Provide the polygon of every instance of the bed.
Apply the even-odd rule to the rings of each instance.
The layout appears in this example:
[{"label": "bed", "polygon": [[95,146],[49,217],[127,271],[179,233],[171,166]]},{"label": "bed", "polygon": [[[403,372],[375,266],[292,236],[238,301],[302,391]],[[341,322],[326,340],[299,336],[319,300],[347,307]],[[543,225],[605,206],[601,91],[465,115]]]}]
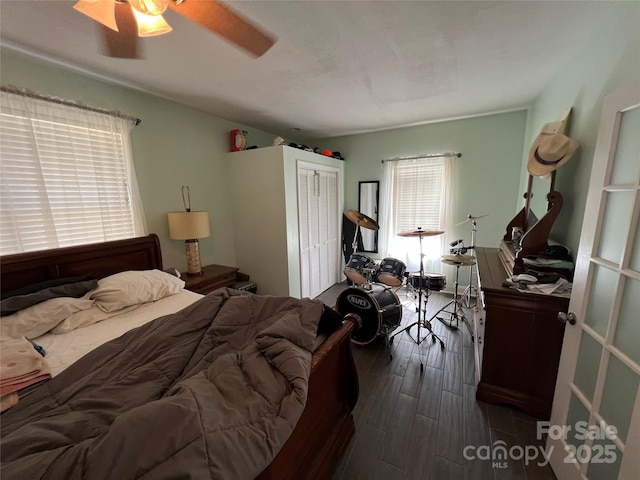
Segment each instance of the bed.
[{"label": "bed", "polygon": [[[18,405],[2,413],[2,472],[24,476],[41,476],[42,457],[38,457],[43,434],[34,434],[34,428],[52,424],[49,436],[66,436],[52,440],[67,445],[79,429],[55,424],[55,418],[72,418],[83,413],[82,394],[110,372],[130,368],[140,373],[161,363],[157,352],[171,352],[166,357],[185,356],[184,365],[169,381],[170,369],[153,377],[163,398],[154,393],[135,391],[150,387],[143,381],[128,382],[126,395],[135,397],[135,412],[146,411],[141,418],[115,415],[106,421],[111,436],[68,460],[59,448],[49,461],[44,477],[62,472],[69,478],[98,471],[101,478],[241,478],[280,479],[329,478],[354,432],[353,410],[358,396],[358,379],[351,351],[351,334],[361,323],[355,314],[343,316],[313,300],[263,296],[224,288],[203,297],[186,290],[96,324],[60,335],[46,334],[35,339],[53,359],[51,367],[53,378],[21,391]],[[157,235],[139,238],[0,257],[1,291],[10,291],[48,280],[89,275],[102,280],[120,272],[163,271],[162,259]],[[210,436],[210,432],[234,432],[237,410],[258,411],[254,404],[236,406],[225,395],[239,379],[256,376],[243,396],[260,398],[277,390],[287,397],[274,399],[279,409],[273,418],[252,420],[230,440]],[[176,428],[196,422],[204,433],[203,439],[186,442],[190,449],[176,449],[162,458],[161,468],[124,469],[128,461],[168,447],[135,449],[149,436],[170,438],[171,443],[179,442],[182,430]],[[238,336],[245,330],[256,330],[255,322],[266,325],[250,343]],[[301,333],[313,327],[312,345],[306,354]],[[254,395],[254,389],[273,376],[280,382],[278,389],[268,385]],[[152,416],[172,411],[173,427],[165,429],[166,419]],[[117,437],[118,427],[122,429],[123,418],[134,418]],[[120,386],[110,394],[115,400],[126,389]],[[84,433],[79,443],[94,441],[93,435]],[[226,458],[219,461],[209,457],[220,450]],[[88,468],[81,473],[75,462],[87,462]],[[231,464],[229,470],[217,470],[219,462]],[[91,336],[94,329],[102,331],[100,341]],[[22,465],[23,470],[13,470],[6,465]],[[223,405],[212,413],[214,401]],[[123,365],[111,362],[128,357]],[[235,345],[242,345],[242,351],[234,352]],[[267,426],[255,433],[258,424]],[[198,371],[191,377],[185,371]],[[99,427],[94,436],[101,439]]]}]

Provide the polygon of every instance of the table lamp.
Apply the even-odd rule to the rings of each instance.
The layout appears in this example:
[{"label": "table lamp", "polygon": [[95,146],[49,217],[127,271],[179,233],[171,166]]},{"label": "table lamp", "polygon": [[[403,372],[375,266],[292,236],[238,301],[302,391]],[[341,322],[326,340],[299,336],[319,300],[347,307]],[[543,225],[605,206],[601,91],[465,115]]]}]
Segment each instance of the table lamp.
[{"label": "table lamp", "polygon": [[185,201],[186,212],[168,212],[169,235],[171,239],[180,240],[185,240],[185,247],[187,259],[187,275],[202,275],[198,238],[210,237],[210,230],[208,212],[204,211],[191,211],[190,204]]}]

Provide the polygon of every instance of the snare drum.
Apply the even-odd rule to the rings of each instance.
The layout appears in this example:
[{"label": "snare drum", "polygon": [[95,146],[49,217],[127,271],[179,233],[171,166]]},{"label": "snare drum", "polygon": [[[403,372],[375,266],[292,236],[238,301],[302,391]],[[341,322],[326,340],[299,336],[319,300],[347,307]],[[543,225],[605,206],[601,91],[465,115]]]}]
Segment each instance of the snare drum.
[{"label": "snare drum", "polygon": [[419,273],[411,273],[408,278],[408,283],[415,289],[427,289],[433,291],[441,291],[446,285],[446,276],[442,274],[429,273],[425,274],[421,277]]},{"label": "snare drum", "polygon": [[344,274],[356,284],[364,284],[369,282],[368,275],[376,269],[376,264],[372,259],[364,255],[356,253],[353,253],[344,269]]},{"label": "snare drum", "polygon": [[402,316],[402,306],[397,295],[392,290],[376,285],[370,290],[365,290],[361,288],[351,287],[346,289],[338,296],[335,308],[340,314],[354,313],[360,316],[362,323],[362,327],[352,333],[351,341],[356,344],[364,345],[372,342],[379,335],[396,329],[400,324]]},{"label": "snare drum", "polygon": [[394,287],[402,285],[406,266],[402,261],[392,258],[386,258],[381,261],[377,276],[377,281],[386,285]]}]

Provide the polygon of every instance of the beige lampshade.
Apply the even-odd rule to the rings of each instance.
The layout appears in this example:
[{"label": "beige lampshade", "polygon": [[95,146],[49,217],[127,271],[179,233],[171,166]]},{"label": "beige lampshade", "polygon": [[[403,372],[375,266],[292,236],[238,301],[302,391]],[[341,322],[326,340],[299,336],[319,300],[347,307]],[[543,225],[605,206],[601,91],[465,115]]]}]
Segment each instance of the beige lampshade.
[{"label": "beige lampshade", "polygon": [[118,31],[118,29],[115,17],[115,0],[79,0],[74,6],[73,8],[82,13],[88,16],[94,20],[110,28],[115,31]]},{"label": "beige lampshade", "polygon": [[195,211],[185,212],[168,212],[168,219],[170,238],[177,240],[186,240],[202,238],[210,236],[210,230],[208,212],[204,211]]},{"label": "beige lampshade", "polygon": [[147,15],[133,8],[132,9],[135,16],[138,28],[138,36],[143,37],[155,36],[167,33],[172,31],[172,27],[167,23],[161,15]]},{"label": "beige lampshade", "polygon": [[160,15],[165,12],[168,6],[169,0],[129,0],[128,4],[129,3],[133,9],[147,15]]}]

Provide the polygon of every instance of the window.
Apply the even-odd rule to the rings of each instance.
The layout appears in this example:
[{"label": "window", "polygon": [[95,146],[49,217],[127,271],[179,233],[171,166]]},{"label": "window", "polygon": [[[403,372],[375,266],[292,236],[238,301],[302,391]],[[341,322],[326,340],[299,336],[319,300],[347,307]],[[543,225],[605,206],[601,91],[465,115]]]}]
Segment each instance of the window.
[{"label": "window", "polygon": [[425,272],[438,273],[442,271],[440,259],[445,250],[445,235],[424,236],[421,241],[419,237],[403,237],[398,235],[399,232],[417,229],[443,231],[447,231],[450,223],[448,212],[451,211],[450,190],[450,159],[444,156],[385,161],[384,166],[381,209],[382,213],[382,253],[387,257],[395,258],[406,263],[408,271],[418,271],[420,266],[420,254],[423,254]]},{"label": "window", "polygon": [[0,255],[128,238],[147,234],[133,166],[129,133],[134,124],[131,120],[23,95],[1,91],[0,101]]}]

